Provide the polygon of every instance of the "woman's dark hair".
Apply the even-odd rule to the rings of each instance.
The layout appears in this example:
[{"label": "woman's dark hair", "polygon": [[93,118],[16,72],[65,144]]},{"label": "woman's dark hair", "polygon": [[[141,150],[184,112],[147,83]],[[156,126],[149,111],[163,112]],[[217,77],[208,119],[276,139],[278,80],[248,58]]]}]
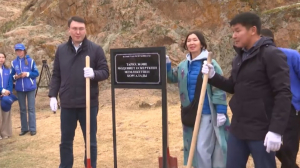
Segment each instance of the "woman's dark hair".
[{"label": "woman's dark hair", "polygon": [[[0,52],[0,54],[3,54],[6,60],[6,58],[7,58],[5,53],[4,52]],[[8,67],[5,63],[4,61],[3,65],[5,68],[9,68]]]},{"label": "woman's dark hair", "polygon": [[206,49],[207,49],[207,46],[203,33],[199,31],[193,31],[187,34],[187,35],[183,46],[185,50],[186,49],[187,51],[187,42],[188,38],[191,34],[195,34],[198,38],[200,42],[202,47],[201,50]]}]

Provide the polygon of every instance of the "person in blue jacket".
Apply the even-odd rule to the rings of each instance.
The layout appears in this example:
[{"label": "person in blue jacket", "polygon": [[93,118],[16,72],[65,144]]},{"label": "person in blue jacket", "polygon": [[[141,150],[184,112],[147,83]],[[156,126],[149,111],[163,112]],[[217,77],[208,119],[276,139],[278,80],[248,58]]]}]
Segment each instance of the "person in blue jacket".
[{"label": "person in blue jacket", "polygon": [[[32,136],[36,134],[36,126],[35,103],[35,91],[37,86],[36,83],[36,79],[39,75],[38,69],[37,69],[35,61],[28,55],[27,54],[26,49],[24,45],[20,43],[19,43],[14,46],[16,55],[17,55],[17,58],[11,62],[13,78],[16,80],[15,87],[19,101],[20,112],[21,124],[21,131],[20,136],[24,135],[30,131],[30,133]],[[28,113],[29,118],[27,122],[26,96],[27,97],[27,101]],[[29,126],[28,128],[28,124],[29,122]]]},{"label": "person in blue jacket", "polygon": [[[1,101],[4,96],[8,96],[11,94],[12,94],[13,85],[13,81],[11,73],[11,69],[7,66],[5,64],[6,56],[4,52],[0,52],[0,83]],[[0,139],[4,138],[4,139],[8,138],[12,136],[12,128],[11,115],[10,111],[3,111],[0,107]]]},{"label": "person in blue jacket", "polygon": [[[300,107],[300,55],[298,51],[292,49],[277,47],[286,55],[289,68],[290,81],[292,96],[292,100],[291,111],[287,127],[283,136],[283,145],[277,153],[276,151],[276,156],[282,164],[282,168],[299,168],[296,163],[297,155],[299,149],[300,123],[300,113],[299,115]],[[262,29],[260,35],[270,37],[274,40],[274,36],[273,32],[269,29]]]},{"label": "person in blue jacket", "polygon": [[[227,129],[229,126],[229,120],[227,114],[227,108],[226,93],[223,91],[208,84],[205,96],[198,135],[196,148],[192,164],[194,168],[226,168],[227,139],[228,133]],[[200,93],[196,94],[196,85],[202,86],[202,80],[197,84],[198,75],[202,75],[200,70],[203,63],[207,58],[208,56],[207,46],[205,38],[200,31],[193,31],[187,34],[184,44],[184,47],[188,52],[184,60],[179,63],[179,65],[173,68],[171,66],[171,61],[168,56],[166,57],[168,82],[178,84],[180,101],[183,109],[190,106],[195,100],[198,105],[199,101],[199,97]],[[194,127],[185,122],[182,117],[183,135],[184,157],[184,165],[186,165],[188,160],[190,150]],[[221,68],[213,58],[212,63],[216,69],[216,73],[223,74]],[[191,108],[185,111],[192,111]]]}]

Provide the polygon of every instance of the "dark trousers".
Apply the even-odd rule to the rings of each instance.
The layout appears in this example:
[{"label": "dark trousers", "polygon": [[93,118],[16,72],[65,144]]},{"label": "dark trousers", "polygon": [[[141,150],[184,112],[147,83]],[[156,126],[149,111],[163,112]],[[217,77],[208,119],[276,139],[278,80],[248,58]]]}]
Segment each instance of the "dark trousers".
[{"label": "dark trousers", "polygon": [[[73,166],[73,142],[77,125],[77,121],[79,121],[85,142],[86,142],[86,109],[84,108],[61,108],[61,133],[60,156],[60,163],[59,168],[72,168]],[[91,166],[94,168],[96,168],[97,158],[97,141],[96,137],[97,131],[97,119],[98,107],[91,107],[90,110],[90,136]],[[86,153],[85,151],[84,164],[86,167]]]},{"label": "dark trousers", "polygon": [[275,156],[275,152],[266,153],[266,148],[264,145],[264,141],[244,140],[240,140],[230,133],[228,138],[227,157],[227,161],[226,168],[246,168],[246,166],[250,153],[254,161],[255,168],[276,168]]},{"label": "dark trousers", "polygon": [[280,160],[281,164],[281,168],[298,168],[298,167],[296,163],[297,155],[299,148],[299,143],[300,119],[300,114],[297,115],[296,112],[295,108],[292,106],[290,115],[287,127],[284,133],[283,138],[283,144],[278,152],[276,152],[276,157]]}]

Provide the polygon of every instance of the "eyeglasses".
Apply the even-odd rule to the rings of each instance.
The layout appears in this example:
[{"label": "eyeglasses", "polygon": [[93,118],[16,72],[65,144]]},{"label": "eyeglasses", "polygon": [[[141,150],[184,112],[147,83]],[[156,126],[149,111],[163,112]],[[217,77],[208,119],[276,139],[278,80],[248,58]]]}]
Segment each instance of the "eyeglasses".
[{"label": "eyeglasses", "polygon": [[71,30],[74,31],[79,31],[77,30],[82,31],[86,30],[85,29],[84,27],[79,27],[81,28],[76,27],[72,27]]}]

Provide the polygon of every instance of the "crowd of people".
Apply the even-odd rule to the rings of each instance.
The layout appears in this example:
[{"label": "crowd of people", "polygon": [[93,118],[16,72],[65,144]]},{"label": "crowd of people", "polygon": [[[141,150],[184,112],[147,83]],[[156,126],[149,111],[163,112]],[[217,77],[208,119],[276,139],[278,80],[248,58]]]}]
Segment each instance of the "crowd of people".
[{"label": "crowd of people", "polygon": [[[232,37],[234,42],[233,48],[237,52],[232,61],[232,69],[229,78],[225,78],[219,65],[214,58],[210,64],[205,61],[208,57],[208,51],[205,39],[201,33],[197,31],[192,32],[187,35],[184,46],[188,53],[185,59],[175,67],[171,68],[171,60],[166,56],[168,81],[178,84],[181,107],[184,153],[184,165],[187,164],[194,126],[191,119],[187,119],[188,113],[194,113],[197,108],[194,104],[199,102],[199,89],[197,85],[201,86],[203,73],[208,76],[208,83],[203,104],[199,131],[197,141],[197,146],[193,160],[193,168],[245,168],[250,154],[253,159],[255,168],[276,168],[276,157],[281,161],[281,168],[299,168],[296,163],[299,146],[299,136],[300,122],[298,113],[300,109],[300,53],[295,50],[277,47],[275,43],[273,32],[269,29],[262,29],[261,21],[259,16],[251,12],[247,12],[236,15],[229,23],[233,33]],[[228,103],[232,113],[231,123],[228,122],[226,92],[234,95]]]},{"label": "crowd of people", "polygon": [[[172,67],[170,58],[166,57],[168,82],[178,84],[182,116],[196,111],[198,104],[203,75],[207,75],[209,79],[205,94],[199,131],[197,139],[197,146],[193,160],[193,168],[245,168],[250,155],[252,156],[256,168],[276,168],[275,156],[280,160],[283,168],[298,168],[296,161],[299,148],[300,117],[299,113],[300,107],[300,55],[298,51],[279,47],[275,45],[275,39],[272,31],[268,29],[262,29],[261,21],[258,15],[250,12],[245,12],[235,16],[230,22],[236,55],[232,61],[232,70],[229,78],[225,78],[218,62],[214,58],[211,63],[207,63],[209,48],[204,36],[200,31],[193,31],[187,34],[183,47],[187,50],[186,56],[176,67]],[[97,167],[97,119],[99,100],[98,82],[109,78],[109,70],[103,48],[86,38],[86,23],[84,19],[74,15],[68,21],[69,40],[58,46],[55,55],[53,70],[49,91],[50,107],[52,111],[57,111],[57,97],[60,96],[61,121],[60,168],[71,168],[73,164],[73,142],[78,120],[81,127],[84,139],[86,139],[86,112],[85,79],[89,78],[91,82],[90,134],[91,162],[93,168]],[[20,136],[27,134],[36,135],[35,99],[36,79],[39,75],[35,62],[27,53],[24,45],[19,43],[14,46],[16,58],[11,62],[10,69],[6,64],[6,53],[0,52],[1,105],[0,126],[0,139],[12,137],[11,115],[10,111],[12,103],[18,99],[20,111],[21,129]],[[187,165],[194,127],[194,118],[187,119],[182,117],[184,156],[184,165]],[[226,93],[234,94],[229,103],[232,113],[231,123],[227,114],[227,98]],[[90,55],[90,67],[85,67],[85,55]],[[13,85],[18,95],[13,95]],[[86,167],[86,155],[83,161]]]},{"label": "crowd of people", "polygon": [[[18,42],[14,47],[16,58],[12,61],[10,66],[7,65],[6,60],[6,55],[4,52],[0,52],[0,71],[1,87],[0,85],[1,95],[0,99],[1,103],[0,128],[0,139],[6,139],[12,136],[11,108],[12,104],[18,100],[20,111],[21,131],[19,135],[22,136],[29,132],[32,136],[36,135],[36,128],[35,105],[35,90],[37,86],[36,83],[36,78],[40,75],[34,60],[27,54],[26,49],[24,45]],[[17,95],[13,95],[13,89],[16,91]],[[27,105],[25,104],[27,99]],[[27,118],[27,112],[29,117]]]}]

